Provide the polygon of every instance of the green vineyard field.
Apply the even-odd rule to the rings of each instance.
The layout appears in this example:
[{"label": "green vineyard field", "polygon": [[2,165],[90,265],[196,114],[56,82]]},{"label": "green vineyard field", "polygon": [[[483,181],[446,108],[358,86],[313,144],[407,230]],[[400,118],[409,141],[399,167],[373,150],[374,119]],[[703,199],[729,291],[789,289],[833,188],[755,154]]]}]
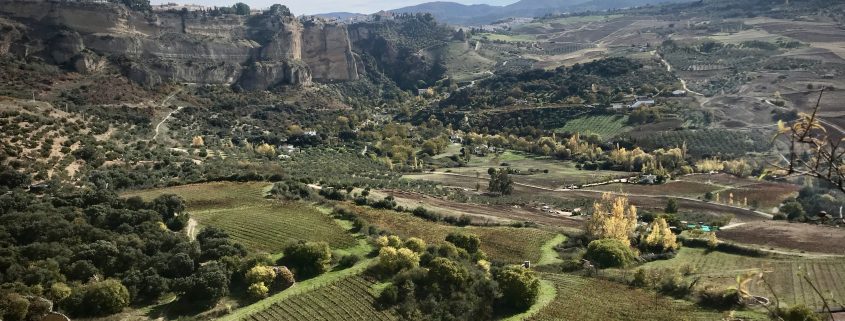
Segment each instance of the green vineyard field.
[{"label": "green vineyard field", "polygon": [[570,321],[593,320],[626,320],[679,321],[683,320],[694,321],[705,321],[721,320],[721,313],[698,309],[692,302],[671,299],[649,292],[608,281],[564,274],[552,274],[544,273],[541,277],[552,282],[557,290],[557,295],[554,301],[527,320],[537,321],[566,320]]},{"label": "green vineyard field", "polygon": [[379,311],[374,306],[375,297],[370,290],[374,283],[359,275],[352,275],[341,279],[317,289],[278,302],[263,310],[248,316],[243,320],[252,321],[301,321],[324,320],[344,320],[349,321],[358,320],[386,321],[398,319],[389,310]]},{"label": "green vineyard field", "polygon": [[607,115],[600,115],[598,116],[587,116],[570,120],[562,127],[557,130],[557,132],[564,133],[579,133],[583,135],[595,134],[599,135],[602,139],[609,139],[622,133],[630,128],[626,126],[627,116]]},{"label": "green vineyard field", "polygon": [[[735,285],[736,276],[752,271],[763,272],[766,278],[781,301],[787,304],[803,304],[811,307],[820,308],[822,304],[822,300],[814,291],[809,283],[804,280],[803,275],[807,275],[814,285],[829,299],[836,302],[845,302],[845,260],[828,258],[803,258],[789,257],[759,258],[716,252],[706,253],[703,249],[683,248],[675,259],[667,261],[660,261],[649,263],[644,267],[655,268],[676,267],[687,264],[695,269],[694,277],[703,276],[702,282],[712,283],[727,286]],[[759,282],[752,282],[750,289],[752,294],[768,297],[772,297],[772,293]]]},{"label": "green vineyard field", "polygon": [[188,212],[203,226],[212,226],[224,229],[231,237],[251,250],[272,253],[279,253],[286,243],[294,240],[327,241],[332,248],[343,248],[356,245],[355,239],[333,220],[330,216],[307,204],[294,202],[286,203],[263,198],[264,190],[270,187],[269,183],[207,183],[151,190],[123,196],[137,195],[147,200],[163,194],[177,194],[186,200]]}]

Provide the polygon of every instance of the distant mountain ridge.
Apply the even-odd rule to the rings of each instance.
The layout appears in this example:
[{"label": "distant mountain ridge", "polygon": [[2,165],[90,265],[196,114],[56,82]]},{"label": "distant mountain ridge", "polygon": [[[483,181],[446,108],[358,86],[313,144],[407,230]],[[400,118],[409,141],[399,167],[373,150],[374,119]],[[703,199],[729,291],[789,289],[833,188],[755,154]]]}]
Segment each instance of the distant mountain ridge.
[{"label": "distant mountain ridge", "polygon": [[537,17],[552,13],[559,13],[608,10],[672,2],[689,2],[694,0],[522,0],[506,6],[477,5],[468,5],[452,2],[432,2],[396,9],[390,11],[398,13],[431,13],[439,21],[451,24],[466,25],[475,25],[488,24],[505,18],[516,17]]}]

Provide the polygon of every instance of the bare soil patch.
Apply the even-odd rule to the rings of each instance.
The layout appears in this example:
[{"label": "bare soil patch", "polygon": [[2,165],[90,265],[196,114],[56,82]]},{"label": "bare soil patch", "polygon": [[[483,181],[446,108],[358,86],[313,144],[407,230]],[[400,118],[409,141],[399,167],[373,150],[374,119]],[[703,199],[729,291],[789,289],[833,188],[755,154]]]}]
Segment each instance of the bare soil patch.
[{"label": "bare soil patch", "polygon": [[781,221],[773,221],[762,221],[750,222],[734,229],[719,231],[716,235],[721,239],[728,240],[740,243],[751,244],[766,247],[789,249],[811,252],[834,254],[845,254],[845,247],[841,246],[845,243],[845,228],[840,228],[800,223],[792,223]]},{"label": "bare soil patch", "polygon": [[400,205],[405,200],[441,214],[449,214],[456,215],[465,214],[473,217],[473,222],[484,223],[486,217],[492,217],[494,221],[506,220],[520,222],[528,221],[551,226],[562,227],[579,228],[583,226],[583,221],[579,219],[548,213],[531,208],[499,205],[487,205],[467,203],[462,203],[441,199],[418,193],[391,190],[383,191],[383,192],[394,196]]}]

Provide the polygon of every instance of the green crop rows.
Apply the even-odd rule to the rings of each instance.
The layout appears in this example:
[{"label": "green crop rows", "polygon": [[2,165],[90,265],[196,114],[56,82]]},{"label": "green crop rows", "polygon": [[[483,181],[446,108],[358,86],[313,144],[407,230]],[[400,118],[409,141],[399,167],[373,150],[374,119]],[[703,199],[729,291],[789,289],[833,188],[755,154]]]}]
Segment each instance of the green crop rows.
[{"label": "green crop rows", "polygon": [[[845,261],[840,259],[828,259],[824,258],[814,259],[788,257],[774,258],[758,258],[715,252],[706,253],[703,249],[684,248],[674,260],[648,263],[645,267],[664,267],[679,266],[687,264],[694,268],[695,272],[694,277],[702,276],[707,283],[721,284],[725,286],[734,286],[736,276],[749,272],[758,271],[763,272],[766,278],[781,301],[788,304],[803,304],[816,308],[821,308],[822,300],[804,278],[805,274],[812,282],[825,296],[830,301],[841,302],[845,301]],[[773,297],[769,290],[759,282],[753,282],[750,288],[751,294],[769,297]]]},{"label": "green crop rows", "polygon": [[542,278],[551,281],[557,290],[557,295],[554,301],[528,320],[568,320],[572,321],[587,320],[701,320],[721,320],[721,313],[698,309],[691,301],[673,300],[649,292],[608,281],[563,274],[543,274]]},{"label": "green crop rows", "polygon": [[280,252],[287,242],[295,240],[326,241],[334,248],[342,248],[356,245],[354,238],[349,234],[328,215],[307,204],[294,202],[284,203],[263,198],[264,190],[270,187],[269,183],[224,183],[198,184],[151,190],[123,196],[137,195],[149,200],[161,194],[177,194],[186,200],[187,210],[201,225],[222,228],[235,240],[241,243],[251,250],[273,253]]},{"label": "green crop rows", "polygon": [[344,278],[315,290],[298,295],[279,302],[262,311],[250,315],[246,320],[257,321],[286,320],[286,321],[337,320],[397,320],[396,316],[391,314],[389,310],[379,311],[374,306],[375,297],[370,291],[373,282],[359,275],[355,275]]},{"label": "green crop rows", "polygon": [[590,116],[573,119],[567,122],[564,126],[557,130],[557,132],[579,133],[583,135],[596,134],[605,139],[611,138],[623,132],[627,131],[628,127],[624,124],[627,122],[627,116],[609,115],[600,115],[598,116]]}]

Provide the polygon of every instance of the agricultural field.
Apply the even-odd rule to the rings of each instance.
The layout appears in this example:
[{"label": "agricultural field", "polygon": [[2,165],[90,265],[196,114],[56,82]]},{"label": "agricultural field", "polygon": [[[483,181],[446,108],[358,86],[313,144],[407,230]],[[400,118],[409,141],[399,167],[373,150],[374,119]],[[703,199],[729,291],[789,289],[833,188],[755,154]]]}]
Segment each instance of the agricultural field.
[{"label": "agricultural field", "polygon": [[[448,169],[451,173],[475,177],[476,173],[482,178],[488,178],[487,171],[490,167],[508,167],[521,172],[511,176],[514,182],[554,189],[574,184],[578,185],[592,183],[608,181],[613,179],[632,176],[631,173],[616,171],[589,171],[577,169],[574,162],[556,160],[551,157],[543,156],[537,156],[515,151],[507,151],[500,154],[493,154],[482,157],[475,156],[471,158],[469,163],[464,167]],[[483,185],[487,183],[482,181]]]},{"label": "agricultural field", "polygon": [[387,210],[380,210],[361,207],[357,207],[354,214],[370,224],[388,230],[403,238],[412,237],[419,237],[429,243],[439,243],[444,241],[446,236],[452,232],[464,232],[477,235],[481,238],[481,247],[492,260],[507,263],[520,263],[526,260],[537,261],[542,257],[542,246],[555,237],[555,233],[533,228],[493,227],[458,227],[430,222],[407,213],[403,213]]},{"label": "agricultural field", "polygon": [[688,320],[714,321],[722,319],[721,313],[700,309],[690,302],[663,297],[651,292],[631,288],[625,285],[604,280],[564,274],[555,274],[543,273],[540,277],[553,283],[557,292],[557,297],[537,314],[527,319],[532,321],[557,320],[569,320],[574,321],[585,320],[663,320],[667,321]]},{"label": "agricultural field", "polygon": [[718,234],[720,238],[740,243],[784,250],[845,255],[845,247],[840,246],[845,243],[845,229],[809,224],[767,220],[767,221],[750,222],[732,229],[721,230]]},{"label": "agricultural field", "polygon": [[360,275],[352,275],[340,279],[316,289],[299,295],[289,297],[276,303],[265,309],[241,319],[247,321],[287,320],[292,321],[333,320],[376,320],[380,321],[397,320],[397,316],[393,315],[390,310],[380,311],[373,306],[376,298],[373,289],[376,284],[373,280]]},{"label": "agricultural field", "polygon": [[556,132],[563,133],[579,133],[583,135],[598,134],[602,139],[607,140],[616,136],[628,130],[627,121],[628,117],[623,115],[600,115],[596,116],[589,116],[573,119],[569,121],[562,127],[556,130]]},{"label": "agricultural field", "polygon": [[491,41],[512,42],[531,42],[537,40],[534,36],[526,34],[512,34],[488,33],[481,33],[476,36],[482,39]]},{"label": "agricultural field", "polygon": [[212,226],[224,229],[231,237],[251,250],[269,253],[280,252],[286,243],[296,240],[325,241],[333,248],[343,248],[356,245],[355,239],[328,215],[311,205],[297,202],[284,203],[264,198],[264,193],[271,185],[267,183],[235,183],[223,182],[180,186],[125,194],[123,197],[140,196],[146,200],[165,194],[176,194],[185,199],[187,210],[201,226]]},{"label": "agricultural field", "polygon": [[[769,282],[778,298],[785,304],[803,304],[820,309],[822,301],[803,278],[805,274],[827,298],[841,303],[845,298],[845,261],[840,257],[832,258],[818,257],[820,258],[777,255],[770,257],[752,257],[694,248],[683,248],[674,259],[645,264],[642,268],[676,268],[687,265],[695,271],[689,278],[701,278],[700,282],[725,286],[736,286],[736,276],[752,272],[763,272],[765,279]],[[758,278],[749,287],[750,294],[773,298],[772,294]]]},{"label": "agricultural field", "polygon": [[671,181],[667,183],[656,185],[649,185],[629,184],[617,183],[590,187],[591,190],[614,192],[627,194],[646,195],[659,195],[685,197],[697,198],[702,196],[708,192],[717,192],[721,187],[700,183],[681,181]]},{"label": "agricultural field", "polygon": [[712,129],[705,130],[664,131],[656,132],[633,132],[629,133],[630,138],[639,146],[650,149],[679,146],[686,143],[690,154],[700,157],[723,155],[728,156],[741,156],[751,153],[758,153],[768,151],[772,146],[771,141],[773,134],[768,134],[756,131],[747,131]]}]

